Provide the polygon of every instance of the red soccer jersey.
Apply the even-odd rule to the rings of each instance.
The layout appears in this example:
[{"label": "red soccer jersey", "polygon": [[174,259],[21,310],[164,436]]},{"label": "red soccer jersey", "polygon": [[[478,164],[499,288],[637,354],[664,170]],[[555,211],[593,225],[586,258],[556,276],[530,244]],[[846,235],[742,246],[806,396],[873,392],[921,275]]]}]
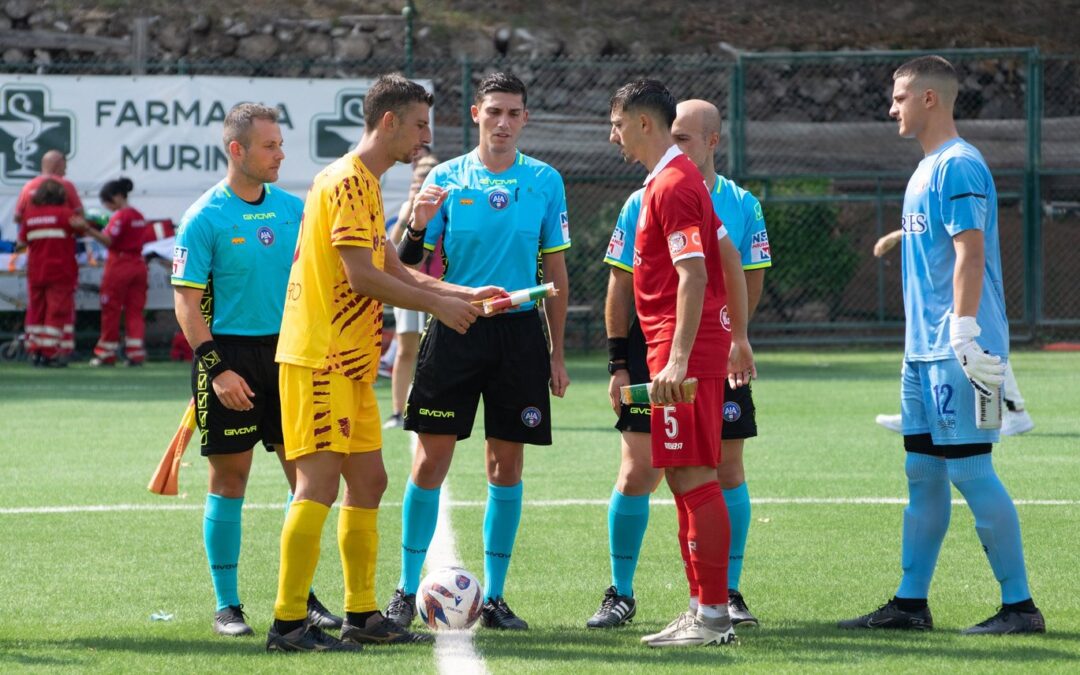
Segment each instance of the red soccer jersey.
[{"label": "red soccer jersey", "polygon": [[113,239],[108,249],[113,252],[141,254],[143,245],[148,239],[153,237],[152,231],[149,230],[142,214],[132,207],[128,206],[116,211],[111,217],[103,232]]},{"label": "red soccer jersey", "polygon": [[667,364],[675,329],[678,279],[675,262],[694,257],[704,258],[708,277],[699,327],[689,360],[687,375],[700,378],[725,378],[731,335],[726,316],[726,294],[718,243],[722,226],[713,209],[710,197],[700,173],[690,159],[680,152],[672,158],[670,150],[661,163],[647,181],[635,239],[634,262],[634,289],[636,310],[648,347],[647,360],[651,376],[655,376]]},{"label": "red soccer jersey", "polygon": [[25,185],[18,196],[14,213],[15,220],[19,220],[30,206],[32,197],[39,186],[46,180],[54,180],[62,184],[67,195],[67,201],[66,206],[76,213],[82,213],[83,206],[74,185],[66,179],[60,176],[43,174],[32,179]]},{"label": "red soccer jersey", "polygon": [[73,287],[77,279],[78,269],[75,257],[75,234],[70,225],[73,210],[66,206],[40,206],[31,204],[25,207],[19,233],[19,240],[28,242],[27,277],[29,283],[36,284],[70,283]]}]

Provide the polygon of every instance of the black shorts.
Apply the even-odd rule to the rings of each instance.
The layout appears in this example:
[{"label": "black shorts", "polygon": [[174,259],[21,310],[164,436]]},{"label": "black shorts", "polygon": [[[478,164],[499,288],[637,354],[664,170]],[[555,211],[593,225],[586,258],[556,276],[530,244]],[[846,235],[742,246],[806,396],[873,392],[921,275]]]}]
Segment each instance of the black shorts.
[{"label": "black shorts", "polygon": [[485,437],[536,445],[551,445],[549,384],[550,378],[550,356],[538,313],[534,310],[480,319],[462,336],[435,319],[431,321],[420,343],[416,372],[405,410],[404,428],[418,433],[453,434],[460,440],[470,437],[479,400],[483,396]]},{"label": "black shorts", "polygon": [[[725,378],[722,435],[722,439],[731,440],[751,438],[757,436],[756,415],[750,384],[733,390]],[[646,347],[644,337],[636,318],[631,325],[629,333],[628,362],[631,384],[644,383],[650,381],[646,360]],[[629,405],[623,404],[615,428],[622,431],[650,433],[651,406],[639,404]]]},{"label": "black shorts", "polygon": [[[627,363],[631,384],[648,383],[650,379],[647,364],[647,346],[639,323],[635,317],[631,323],[628,335],[628,354]],[[615,428],[621,431],[650,433],[651,406],[647,404],[623,404]]]},{"label": "black shorts", "polygon": [[241,376],[255,394],[252,410],[238,411],[226,408],[217,397],[211,383],[201,369],[197,358],[192,364],[192,390],[196,403],[196,423],[202,435],[201,452],[203,456],[240,453],[251,449],[259,441],[264,442],[267,451],[273,451],[271,444],[282,445],[283,441],[277,365],[274,359],[277,341],[277,336],[215,336],[215,340],[222,357],[232,370]]}]

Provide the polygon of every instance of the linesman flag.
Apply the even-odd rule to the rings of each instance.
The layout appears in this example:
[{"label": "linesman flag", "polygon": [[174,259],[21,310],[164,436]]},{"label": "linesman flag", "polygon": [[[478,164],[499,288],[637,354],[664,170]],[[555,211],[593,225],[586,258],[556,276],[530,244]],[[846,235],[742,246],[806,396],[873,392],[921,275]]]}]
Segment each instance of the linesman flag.
[{"label": "linesman flag", "polygon": [[178,478],[182,458],[196,427],[195,418],[195,403],[193,398],[189,402],[181,420],[179,427],[170,442],[147,487],[150,492],[165,496],[176,496],[178,492]]}]

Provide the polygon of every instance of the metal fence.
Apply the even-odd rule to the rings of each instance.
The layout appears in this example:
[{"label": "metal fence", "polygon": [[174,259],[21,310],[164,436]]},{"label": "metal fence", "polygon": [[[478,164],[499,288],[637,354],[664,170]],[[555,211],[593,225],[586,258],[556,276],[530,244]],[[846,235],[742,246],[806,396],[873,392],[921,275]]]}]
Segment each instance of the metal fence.
[{"label": "metal fence", "polygon": [[[700,98],[716,102],[725,119],[717,170],[753,191],[763,203],[775,266],[766,273],[764,294],[751,333],[757,342],[899,342],[903,318],[898,251],[877,260],[870,252],[877,238],[899,227],[904,185],[922,155],[917,142],[899,138],[888,114],[894,69],[905,60],[927,52],[840,52],[836,53],[763,53],[720,56],[609,57],[587,60],[434,60],[341,62],[278,61],[255,64],[238,61],[147,63],[146,74],[199,74],[334,78],[369,76],[400,68],[434,82],[436,99],[435,153],[445,159],[472,149],[477,141],[469,110],[476,82],[493,69],[512,70],[528,84],[530,119],[519,144],[523,151],[558,168],[566,182],[573,246],[568,253],[572,312],[567,343],[572,347],[597,347],[603,342],[603,304],[608,270],[601,262],[619,207],[644,176],[641,167],[625,165],[608,140],[608,103],[611,92],[628,80],[651,76],[665,82],[677,98]],[[1080,244],[1080,56],[1045,56],[1035,49],[939,50],[957,66],[962,81],[956,111],[960,133],[984,153],[997,181],[1007,306],[1015,338],[1029,339],[1057,332],[1080,332],[1080,294],[1076,293]],[[130,71],[131,63],[87,62],[26,66],[38,73],[122,74]]]}]

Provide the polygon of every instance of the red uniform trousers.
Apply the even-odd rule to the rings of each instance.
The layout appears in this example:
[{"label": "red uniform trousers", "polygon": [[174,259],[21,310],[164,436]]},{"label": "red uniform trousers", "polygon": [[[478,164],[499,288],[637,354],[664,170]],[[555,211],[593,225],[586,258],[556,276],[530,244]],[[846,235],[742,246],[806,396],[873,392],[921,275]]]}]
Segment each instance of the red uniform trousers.
[{"label": "red uniform trousers", "polygon": [[144,345],[145,326],[144,311],[147,293],[147,267],[140,254],[110,251],[105,267],[100,293],[101,315],[101,336],[94,350],[94,356],[106,362],[115,360],[119,344],[121,313],[125,315],[125,354],[127,359],[133,362],[142,362],[146,355]]},{"label": "red uniform trousers", "polygon": [[60,350],[64,327],[70,323],[74,309],[74,287],[70,280],[65,280],[28,284],[28,299],[25,323],[29,351],[50,359],[55,358]]}]

